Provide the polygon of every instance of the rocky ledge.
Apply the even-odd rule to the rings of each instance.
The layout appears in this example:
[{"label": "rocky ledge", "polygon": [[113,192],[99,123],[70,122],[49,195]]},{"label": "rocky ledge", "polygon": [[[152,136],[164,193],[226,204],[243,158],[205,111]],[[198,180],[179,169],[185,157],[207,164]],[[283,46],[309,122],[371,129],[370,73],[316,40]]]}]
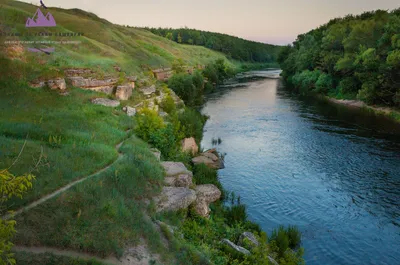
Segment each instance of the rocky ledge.
[{"label": "rocky ledge", "polygon": [[223,160],[216,151],[215,149],[212,149],[207,151],[192,159],[192,161],[195,165],[198,164],[204,164],[211,168],[217,169],[221,169],[225,167],[224,166]]},{"label": "rocky ledge", "polygon": [[221,191],[216,186],[212,184],[199,185],[195,187],[192,180],[193,174],[180,162],[171,162],[169,161],[161,163],[166,173],[165,182],[166,187],[164,187],[160,195],[155,198],[157,209],[157,211],[167,211],[185,209],[192,205],[198,215],[208,218],[210,213],[209,204],[220,199],[221,195]]}]

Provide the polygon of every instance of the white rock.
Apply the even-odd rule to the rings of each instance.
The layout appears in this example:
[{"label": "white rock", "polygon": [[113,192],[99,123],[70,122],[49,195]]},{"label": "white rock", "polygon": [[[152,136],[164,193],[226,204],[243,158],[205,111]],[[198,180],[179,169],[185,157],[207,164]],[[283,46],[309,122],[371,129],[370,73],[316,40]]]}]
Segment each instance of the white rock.
[{"label": "white rock", "polygon": [[103,98],[96,98],[92,100],[92,103],[97,105],[101,105],[109,107],[118,107],[120,104],[120,102],[116,100],[114,100]]},{"label": "white rock", "polygon": [[182,209],[187,209],[196,199],[196,195],[195,191],[187,188],[181,187],[163,187],[161,194],[154,199],[157,207],[157,211],[176,211]]}]

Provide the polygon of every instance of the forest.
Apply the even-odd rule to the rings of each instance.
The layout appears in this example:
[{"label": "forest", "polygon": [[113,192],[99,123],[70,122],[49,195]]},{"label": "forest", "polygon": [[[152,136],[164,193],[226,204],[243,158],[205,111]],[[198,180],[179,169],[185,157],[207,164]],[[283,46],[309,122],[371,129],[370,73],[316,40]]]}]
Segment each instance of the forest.
[{"label": "forest", "polygon": [[303,94],[317,93],[340,99],[356,99],[361,100],[368,104],[374,104],[395,107],[400,107],[400,8],[390,12],[382,10],[367,12],[357,16],[349,15],[343,18],[333,19],[326,24],[305,34],[299,35],[293,45],[287,46],[282,49],[278,57],[278,61],[283,71],[282,75],[288,86]]},{"label": "forest", "polygon": [[216,33],[186,28],[175,29],[167,28],[145,28],[155,34],[179,43],[193,45],[203,46],[213,50],[221,52],[233,59],[241,61],[262,63],[271,62],[275,62],[280,49],[280,46],[273,45],[251,41],[232,36],[226,34]]}]

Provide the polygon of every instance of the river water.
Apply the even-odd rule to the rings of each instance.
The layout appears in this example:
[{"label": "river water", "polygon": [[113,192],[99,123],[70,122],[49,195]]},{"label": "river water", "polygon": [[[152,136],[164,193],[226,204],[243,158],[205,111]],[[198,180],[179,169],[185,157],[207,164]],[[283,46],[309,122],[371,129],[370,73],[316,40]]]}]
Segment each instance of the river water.
[{"label": "river water", "polygon": [[[241,84],[244,87],[235,87],[235,83],[209,96],[202,112],[211,117],[206,123],[202,147],[207,148],[214,147],[211,140],[220,138],[223,142],[216,146],[219,152],[226,153],[225,160],[226,168],[219,171],[220,179],[225,189],[241,196],[241,201],[248,206],[248,214],[250,219],[258,223],[268,233],[281,224],[286,225],[297,225],[302,233],[302,245],[305,249],[306,264],[330,265],[345,264],[357,265],[378,264],[400,265],[400,125],[369,113],[312,99],[302,99],[289,93],[283,86],[279,79],[265,79]],[[277,71],[257,72],[258,75],[278,75]]]}]

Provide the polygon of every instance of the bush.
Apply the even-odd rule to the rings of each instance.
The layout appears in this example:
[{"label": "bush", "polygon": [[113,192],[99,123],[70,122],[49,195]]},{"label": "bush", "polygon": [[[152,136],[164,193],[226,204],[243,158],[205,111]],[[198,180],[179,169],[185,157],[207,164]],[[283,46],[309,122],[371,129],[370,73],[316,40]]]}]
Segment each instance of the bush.
[{"label": "bush", "polygon": [[200,143],[202,138],[203,132],[203,128],[204,124],[206,121],[206,117],[202,115],[199,111],[193,109],[187,108],[186,108],[184,112],[179,114],[178,117],[180,123],[184,125],[182,128],[183,129],[184,137],[193,137],[195,138],[197,143]]},{"label": "bush", "polygon": [[151,135],[155,133],[156,131],[165,127],[165,125],[162,118],[154,111],[149,109],[142,109],[136,116],[136,120],[137,124],[135,128],[135,132],[137,136],[148,142],[149,142]]},{"label": "bush", "polygon": [[284,254],[288,248],[292,248],[293,249],[299,246],[300,244],[301,238],[301,234],[297,227],[293,226],[289,226],[286,230],[283,226],[278,227],[280,228],[274,230],[270,238],[271,244],[276,247],[276,249],[280,257],[284,257]]},{"label": "bush", "polygon": [[173,126],[170,124],[166,127],[162,128],[155,131],[150,134],[150,136],[149,143],[158,149],[166,159],[174,156],[178,150],[178,148],[176,138],[174,134]]},{"label": "bush", "polygon": [[176,111],[176,107],[175,103],[173,99],[170,95],[167,95],[163,100],[160,105],[163,110],[169,114],[174,113]]}]

